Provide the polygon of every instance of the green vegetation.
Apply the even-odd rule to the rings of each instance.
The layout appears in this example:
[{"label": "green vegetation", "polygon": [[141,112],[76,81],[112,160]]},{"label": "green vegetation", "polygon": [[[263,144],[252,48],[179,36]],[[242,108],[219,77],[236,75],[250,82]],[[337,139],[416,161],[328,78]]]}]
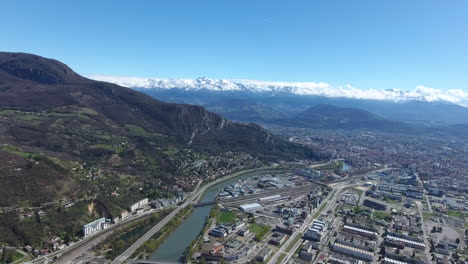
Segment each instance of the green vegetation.
[{"label": "green vegetation", "polygon": [[349,188],[346,189],[356,192],[360,197],[363,195],[364,191],[360,189],[353,187]]},{"label": "green vegetation", "polygon": [[447,214],[449,216],[453,217],[464,218],[468,217],[468,213],[463,212],[454,210],[449,210]]},{"label": "green vegetation", "polygon": [[18,261],[25,258],[27,254],[23,254],[15,250],[8,250],[10,251],[1,252],[0,255],[0,264],[4,264],[11,263]]},{"label": "green vegetation", "polygon": [[393,217],[391,215],[384,212],[374,211],[373,214],[374,217],[378,219],[387,221],[391,221]]},{"label": "green vegetation", "polygon": [[13,110],[0,110],[0,115],[2,116],[6,116],[11,115],[17,112]]},{"label": "green vegetation", "polygon": [[140,255],[141,254],[147,255],[157,250],[162,244],[167,237],[181,224],[185,217],[189,215],[193,208],[189,206],[187,206],[180,211],[158,232],[148,240],[139,248],[132,254],[132,258]]},{"label": "green vegetation", "polygon": [[130,133],[138,135],[143,135],[147,134],[147,132],[144,128],[131,124],[126,124],[125,127]]},{"label": "green vegetation", "polygon": [[221,211],[219,214],[219,218],[218,218],[220,223],[227,224],[231,224],[235,223],[236,219],[236,213],[234,212],[228,211],[230,212],[225,212]]},{"label": "green vegetation", "polygon": [[52,117],[66,118],[70,118],[77,117],[81,119],[88,120],[91,118],[87,116],[86,115],[73,113],[50,113],[46,115]]},{"label": "green vegetation", "polygon": [[402,202],[400,201],[394,200],[387,197],[384,197],[385,202],[392,204],[399,204]]},{"label": "green vegetation", "polygon": [[12,110],[0,110],[0,116],[10,117],[21,121],[32,121],[37,120],[41,118],[40,115],[31,113],[31,112],[16,111]]},{"label": "green vegetation", "polygon": [[173,156],[175,155],[180,151],[176,148],[169,148],[163,152],[164,154],[168,156]]},{"label": "green vegetation", "polygon": [[270,226],[255,224],[256,223],[249,225],[248,230],[253,233],[255,233],[255,238],[253,238],[257,241],[261,241],[264,236],[270,231]]},{"label": "green vegetation", "polygon": [[92,149],[104,149],[112,151],[117,153],[121,153],[125,150],[124,149],[122,146],[118,146],[107,144],[96,144],[89,147]]},{"label": "green vegetation", "polygon": [[327,204],[327,202],[323,202],[316,213],[315,213],[313,217],[316,218],[319,216],[320,216],[320,215],[325,208]]},{"label": "green vegetation", "polygon": [[430,218],[434,216],[434,214],[429,212],[422,212],[423,220],[426,221],[430,220]]},{"label": "green vegetation", "polygon": [[283,260],[286,256],[285,252],[284,254],[283,252],[280,257],[278,259],[276,263],[279,264],[281,264]]},{"label": "green vegetation", "polygon": [[21,149],[14,146],[9,145],[5,144],[0,144],[0,150],[8,152],[14,154],[18,155],[24,158],[34,158],[39,156],[41,154],[26,152],[22,151]]},{"label": "green vegetation", "polygon": [[352,208],[352,211],[357,214],[359,214],[365,210],[366,209],[364,209],[359,206],[356,206]]},{"label": "green vegetation", "polygon": [[300,250],[301,251],[303,247],[302,243],[296,250],[294,254],[296,255],[299,254]]},{"label": "green vegetation", "polygon": [[[298,240],[302,238],[303,234],[304,233],[301,233],[297,235],[296,236],[294,239],[289,245],[286,251],[286,252],[290,252],[295,244],[296,244]],[[299,248],[301,248],[300,246]]]},{"label": "green vegetation", "polygon": [[[114,233],[102,243],[98,247],[102,250],[106,250],[105,257],[109,259],[113,259],[118,256],[137,240],[145,233],[148,231],[156,224],[169,214],[173,209],[171,208],[162,210],[152,215],[143,219],[136,221],[124,226]],[[113,249],[109,250],[106,249]]]},{"label": "green vegetation", "polygon": [[21,114],[19,115],[17,115],[16,118],[22,121],[32,121],[41,119],[41,117],[37,115]]},{"label": "green vegetation", "polygon": [[343,162],[341,161],[337,161],[339,162],[333,162],[329,164],[327,164],[313,168],[316,170],[330,170],[341,169],[343,166]]}]

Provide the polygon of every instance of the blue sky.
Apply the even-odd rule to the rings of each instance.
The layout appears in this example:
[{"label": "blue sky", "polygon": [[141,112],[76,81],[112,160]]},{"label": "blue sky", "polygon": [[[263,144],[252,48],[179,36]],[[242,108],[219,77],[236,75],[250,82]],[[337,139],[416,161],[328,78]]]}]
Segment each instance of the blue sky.
[{"label": "blue sky", "polygon": [[325,82],[335,85],[350,85],[363,89],[387,89],[392,88],[411,90],[420,85],[444,90],[453,89],[468,91],[468,1],[463,0],[445,1],[417,0],[361,1],[357,0],[289,1],[224,1],[220,0],[206,1],[110,1],[26,1],[16,0],[2,2],[0,21],[0,50],[28,52],[61,60],[83,75],[98,74],[166,78],[170,77],[191,78],[202,76],[217,78],[266,80],[271,81]]}]

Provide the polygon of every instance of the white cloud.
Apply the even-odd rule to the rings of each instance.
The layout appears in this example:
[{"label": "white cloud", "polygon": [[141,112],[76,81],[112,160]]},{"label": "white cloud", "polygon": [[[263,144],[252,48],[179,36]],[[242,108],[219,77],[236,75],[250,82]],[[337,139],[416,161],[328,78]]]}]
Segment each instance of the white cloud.
[{"label": "white cloud", "polygon": [[204,77],[196,79],[165,79],[98,75],[93,75],[88,78],[114,83],[125,87],[154,88],[160,88],[164,89],[179,88],[190,90],[207,89],[209,90],[222,91],[246,90],[254,92],[271,92],[276,93],[283,92],[301,95],[314,95],[330,97],[342,97],[360,99],[389,100],[396,101],[418,100],[429,101],[444,101],[462,105],[468,107],[468,93],[462,90],[456,89],[445,91],[421,85],[417,86],[413,91],[405,91],[397,89],[389,89],[385,90],[373,89],[363,90],[348,84],[336,87],[324,82],[281,82],[250,80],[229,80],[211,79]]}]

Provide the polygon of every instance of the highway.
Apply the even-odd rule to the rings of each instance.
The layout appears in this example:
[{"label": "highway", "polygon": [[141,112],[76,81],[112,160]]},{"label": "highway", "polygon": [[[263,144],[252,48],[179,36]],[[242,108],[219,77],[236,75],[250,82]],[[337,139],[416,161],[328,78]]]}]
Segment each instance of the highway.
[{"label": "highway", "polygon": [[[66,248],[59,250],[47,255],[30,261],[29,263],[71,263],[77,258],[85,254],[94,246],[98,244],[110,235],[117,228],[129,223],[147,216],[153,212],[152,211],[125,220],[108,228],[91,235]],[[200,199],[203,193],[211,186],[241,175],[247,173],[264,170],[275,169],[279,167],[273,167],[269,166],[260,168],[245,170],[225,176],[205,185],[200,188],[201,181],[197,186],[193,192],[182,205],[177,208],[138,240],[111,263],[121,263],[128,259],[132,255],[134,251],[163,227],[174,216],[183,208]]]},{"label": "highway", "polygon": [[[139,220],[155,212],[153,211],[149,211],[142,214],[128,218],[120,223],[113,225],[106,229],[102,230],[87,237],[77,242],[70,246],[60,250],[54,252],[45,256],[37,258],[28,262],[29,263],[51,263],[56,256],[58,258],[53,262],[57,263],[70,263],[75,258],[79,256],[94,246],[97,242],[102,240],[106,238],[110,235],[117,229],[137,220]],[[71,259],[69,258],[74,257]]]},{"label": "highway", "polygon": [[[286,257],[283,258],[280,263],[288,263],[289,260],[293,255],[303,240],[300,238],[311,224],[313,220],[317,219],[323,214],[327,212],[333,205],[334,207],[335,202],[342,190],[346,185],[345,183],[340,183],[334,189],[327,198],[323,201],[328,203],[325,207],[317,217],[314,217],[315,211],[309,215],[309,217],[304,222],[299,229],[297,229],[294,233],[275,253],[268,262],[268,264],[276,264],[282,254],[286,254]],[[288,250],[289,246],[297,239],[293,246]],[[316,209],[317,211],[320,207]],[[297,238],[299,235],[299,240]]]},{"label": "highway", "polygon": [[263,167],[265,168],[247,170],[232,174],[225,177],[220,178],[201,187],[197,186],[192,195],[188,197],[184,203],[178,207],[161,221],[152,228],[139,239],[112,262],[111,264],[118,264],[122,263],[128,259],[141,245],[149,239],[155,234],[175,216],[179,211],[187,206],[191,206],[191,204],[201,198],[204,192],[210,187],[216,184],[218,184],[231,178],[239,176],[246,173],[253,172],[261,170],[267,170],[273,167]]},{"label": "highway", "polygon": [[[301,228],[299,235],[303,235],[311,224],[313,220],[318,219],[324,214],[325,214],[334,207],[336,206],[336,201],[340,196],[341,193],[344,188],[350,186],[345,184],[347,183],[343,183],[336,187],[335,187],[332,193],[333,195],[329,200],[325,208],[320,213],[316,218],[312,217],[310,221],[308,222],[306,226],[302,227]],[[289,260],[293,255],[302,243],[302,239],[299,239],[292,247],[287,254],[287,256],[283,259],[282,263],[288,263]]]},{"label": "highway", "polygon": [[197,196],[191,196],[190,198],[185,201],[182,205],[178,207],[163,219],[154,226],[146,233],[141,237],[132,245],[113,261],[111,263],[113,264],[122,263],[130,257],[140,246],[154,235],[172,219],[174,218],[177,213],[178,213],[184,208],[192,203],[196,197]]},{"label": "highway", "polygon": [[339,181],[332,182],[333,190],[330,195],[324,202],[328,202],[326,206],[320,213],[317,217],[313,217],[313,213],[308,217],[304,223],[273,255],[268,262],[268,264],[275,264],[283,253],[287,255],[282,259],[280,263],[287,263],[292,257],[301,244],[303,239],[298,239],[293,246],[290,246],[291,243],[297,239],[297,236],[301,236],[305,233],[306,229],[310,226],[313,220],[318,219],[323,215],[336,206],[336,201],[341,193],[343,189],[353,186],[358,185],[353,183],[355,180],[367,175],[384,171],[393,168],[384,168],[351,177],[346,178]]}]

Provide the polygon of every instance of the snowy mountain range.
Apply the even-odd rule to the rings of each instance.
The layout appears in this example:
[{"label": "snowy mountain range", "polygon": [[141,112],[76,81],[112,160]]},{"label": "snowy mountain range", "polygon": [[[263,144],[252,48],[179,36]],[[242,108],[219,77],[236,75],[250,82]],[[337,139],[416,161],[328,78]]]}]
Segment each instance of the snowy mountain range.
[{"label": "snowy mountain range", "polygon": [[350,98],[354,99],[385,100],[399,102],[414,101],[437,102],[435,101],[448,102],[463,106],[468,108],[468,92],[457,89],[452,89],[445,91],[418,85],[413,91],[407,91],[396,89],[388,89],[384,90],[376,89],[363,90],[349,85],[336,87],[324,82],[277,82],[267,81],[214,79],[203,77],[195,79],[166,79],[114,76],[106,75],[93,75],[89,78],[96,80],[114,83],[123,86],[133,88],[158,89],[178,89],[194,91],[195,90],[205,90],[221,92],[232,91],[258,93],[285,94]]}]

